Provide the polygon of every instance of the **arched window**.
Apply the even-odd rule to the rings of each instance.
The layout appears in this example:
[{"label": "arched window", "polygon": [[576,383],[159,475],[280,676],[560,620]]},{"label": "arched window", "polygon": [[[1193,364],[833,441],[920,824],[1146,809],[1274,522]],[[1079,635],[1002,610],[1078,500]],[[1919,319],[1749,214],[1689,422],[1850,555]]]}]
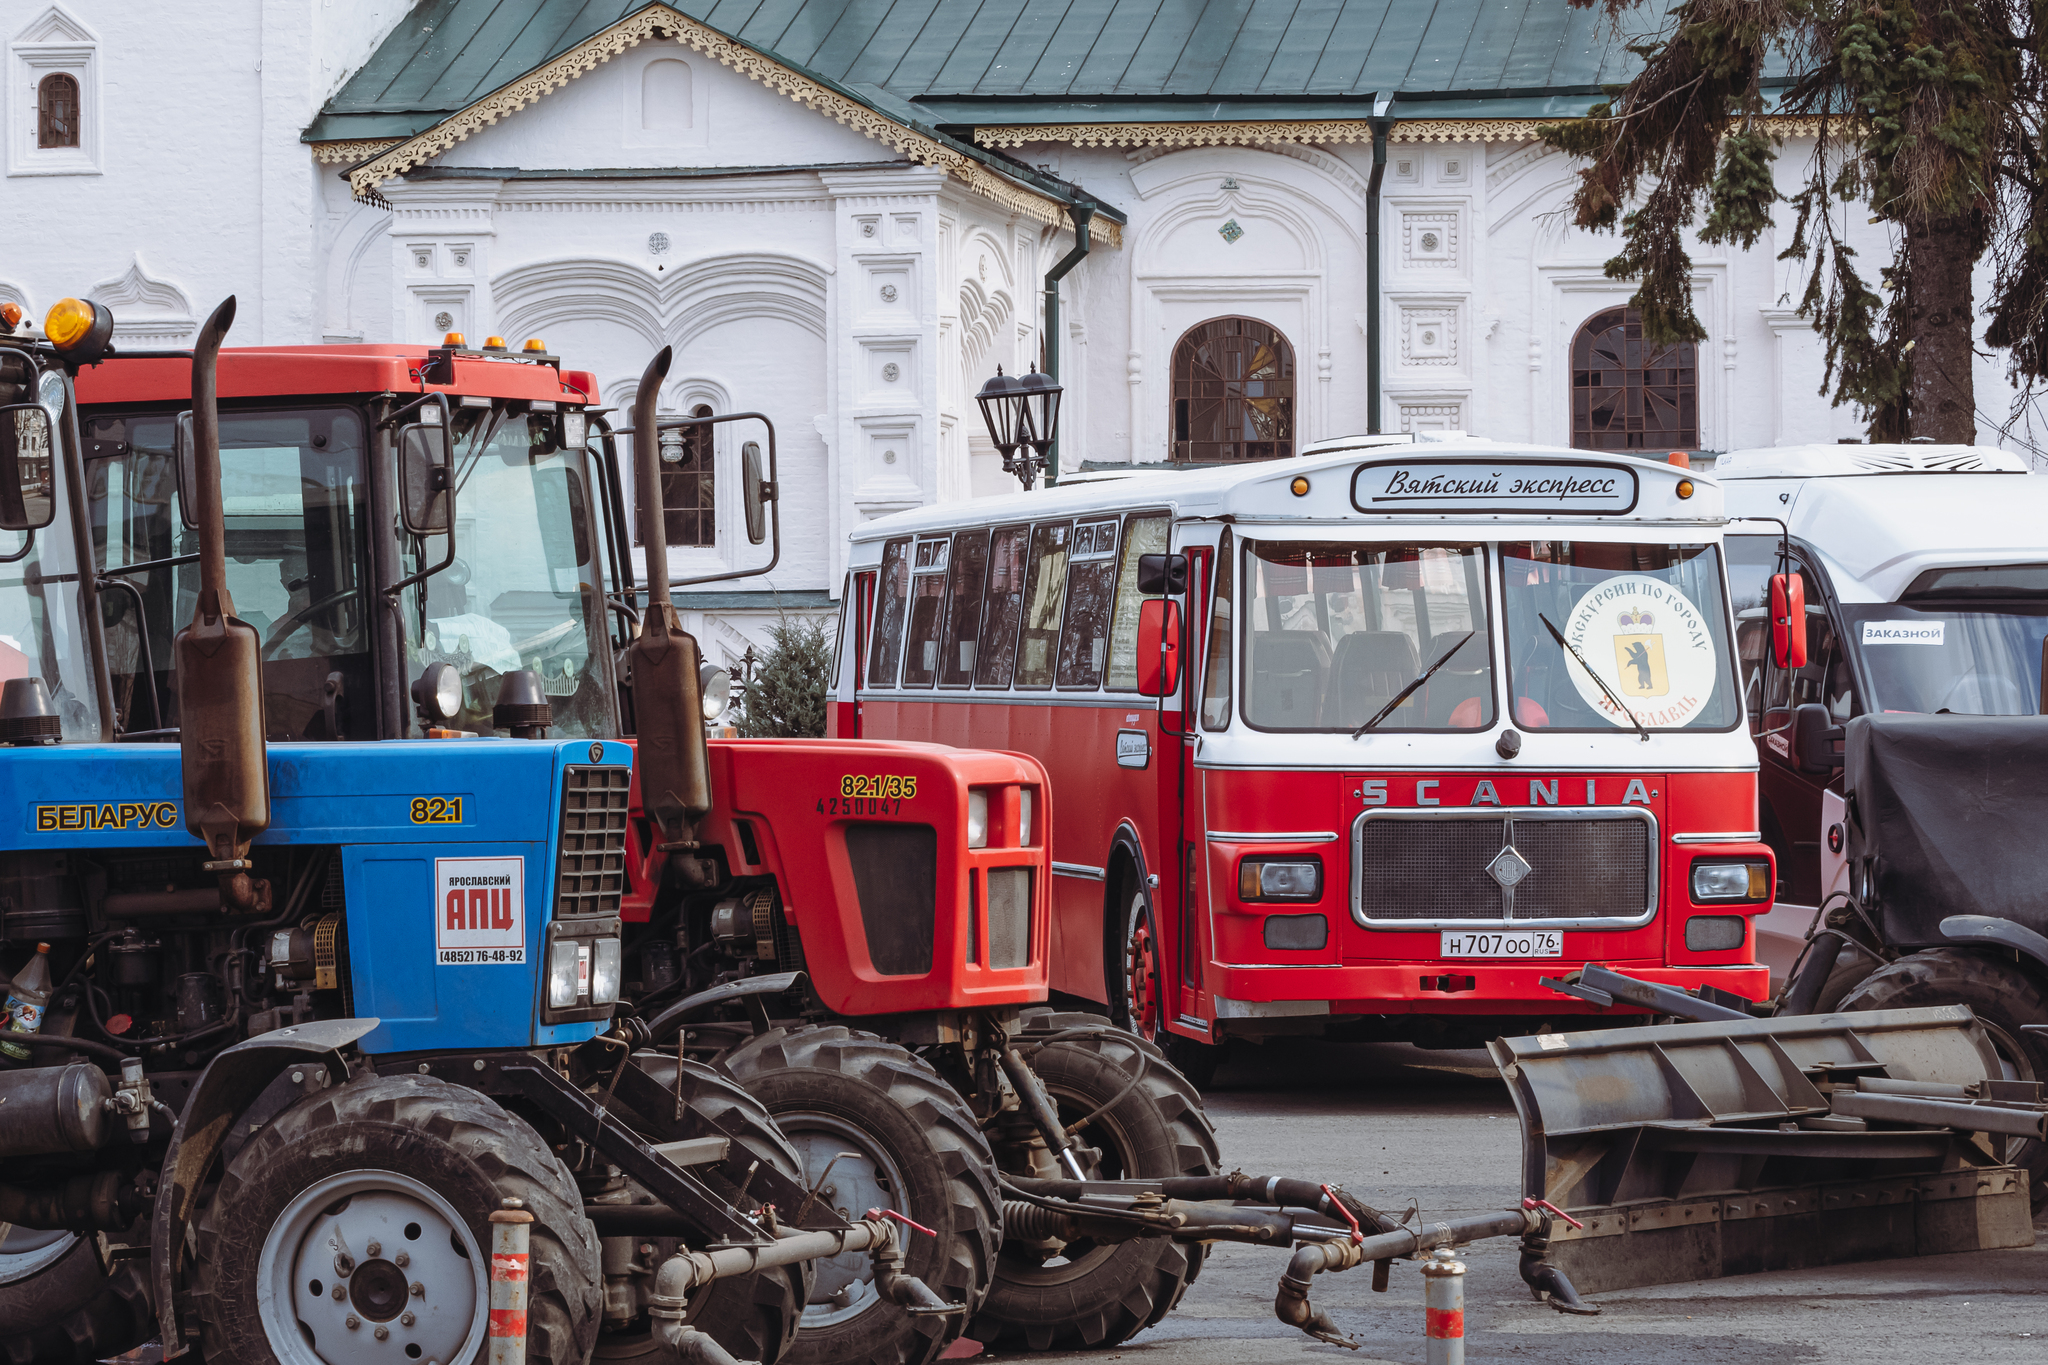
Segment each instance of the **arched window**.
[{"label": "arched window", "polygon": [[77,79],[70,74],[54,73],[44,77],[38,84],[38,148],[76,148],[80,146],[80,89]]},{"label": "arched window", "polygon": [[1591,449],[1693,449],[1699,445],[1696,347],[1690,343],[1660,346],[1644,341],[1640,311],[1616,306],[1592,316],[1575,334],[1572,351],[1572,446]]},{"label": "arched window", "polygon": [[649,63],[643,73],[642,100],[642,128],[649,131],[670,131],[690,128],[693,123],[693,78],[691,68],[683,61],[663,58]]},{"label": "arched window", "polygon": [[[660,435],[661,490],[667,544],[672,548],[715,546],[715,525],[713,427],[665,429]],[[636,508],[636,543],[645,543],[645,504]],[[691,417],[713,416],[711,406],[698,404],[689,412]]]},{"label": "arched window", "polygon": [[1229,317],[1209,320],[1189,330],[1177,343],[1173,359],[1172,459],[1179,461],[1220,462],[1288,457],[1293,453],[1294,431],[1295,365],[1292,347],[1275,328],[1251,318]]}]

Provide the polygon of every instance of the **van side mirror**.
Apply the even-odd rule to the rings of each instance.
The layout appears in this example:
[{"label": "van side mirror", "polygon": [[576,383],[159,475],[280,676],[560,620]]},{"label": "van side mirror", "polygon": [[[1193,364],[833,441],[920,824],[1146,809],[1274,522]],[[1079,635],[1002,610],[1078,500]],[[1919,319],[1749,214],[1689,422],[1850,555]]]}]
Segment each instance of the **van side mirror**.
[{"label": "van side mirror", "polygon": [[39,403],[0,407],[0,529],[29,532],[49,525],[54,518],[55,460],[53,428],[48,413]]},{"label": "van side mirror", "polygon": [[1146,554],[1138,556],[1137,583],[1139,593],[1146,596],[1183,595],[1187,590],[1188,558],[1181,554]]},{"label": "van side mirror", "polygon": [[[1170,697],[1179,690],[1181,669],[1181,611],[1179,603],[1170,598],[1156,597],[1141,602],[1137,634],[1136,657],[1139,694],[1149,697]],[[1170,558],[1166,556],[1144,556],[1140,558]]]},{"label": "van side mirror", "polygon": [[399,456],[402,516],[406,531],[415,535],[445,534],[451,529],[454,513],[454,488],[451,446],[447,425],[419,423],[401,429]]},{"label": "van side mirror", "polygon": [[742,446],[742,497],[746,532],[750,543],[758,545],[765,541],[767,534],[767,503],[775,499],[778,490],[763,474],[761,450],[758,442],[748,441]]},{"label": "van side mirror", "polygon": [[1779,667],[1789,669],[1804,668],[1808,661],[1807,624],[1803,576],[1797,573],[1773,574],[1770,580],[1770,611],[1774,660]]},{"label": "van side mirror", "polygon": [[1801,769],[1810,774],[1826,774],[1844,765],[1843,748],[1844,729],[1835,723],[1826,705],[1819,703],[1804,703],[1794,709],[1792,720],[1792,757]]}]

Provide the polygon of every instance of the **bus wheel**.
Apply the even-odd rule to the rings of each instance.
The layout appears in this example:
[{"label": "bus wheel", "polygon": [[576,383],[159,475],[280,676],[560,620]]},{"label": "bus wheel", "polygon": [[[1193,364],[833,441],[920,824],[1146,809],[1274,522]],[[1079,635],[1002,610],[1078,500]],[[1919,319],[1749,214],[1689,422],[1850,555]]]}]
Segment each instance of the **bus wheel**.
[{"label": "bus wheel", "polygon": [[819,1261],[798,1337],[784,1365],[925,1365],[953,1342],[988,1291],[1000,1241],[1000,1208],[989,1147],[965,1102],[930,1065],[892,1042],[839,1025],[773,1029],[749,1040],[720,1059],[736,1080],[764,1105],[803,1162],[802,1180],[843,1217],[857,1220],[870,1208],[890,1209],[935,1231],[935,1237],[912,1234],[905,1239],[906,1269],[947,1301],[967,1304],[968,1314],[914,1316],[877,1296],[866,1252]]},{"label": "bus wheel", "polygon": [[560,1365],[587,1360],[595,1337],[601,1293],[598,1244],[573,1176],[531,1127],[476,1091],[424,1076],[379,1076],[371,1074],[301,1101],[258,1132],[233,1159],[197,1225],[194,1295],[209,1365],[341,1365],[371,1358],[466,1361],[481,1357],[489,1316],[490,1214],[514,1197],[535,1217],[530,1230],[527,1360]]},{"label": "bus wheel", "polygon": [[[1989,957],[1937,949],[1907,955],[1869,975],[1840,1001],[1843,1012],[1958,1004],[1969,1005],[1997,1053],[2004,1079],[2035,1081],[2048,1079],[2048,1036],[2023,1032],[2022,1025],[2048,1023],[2048,1004],[2041,985],[2014,964]],[[2048,1144],[2030,1140],[2017,1144],[2007,1160],[2029,1172],[2033,1207],[2037,1213],[2048,1207]]]},{"label": "bus wheel", "polygon": [[1156,1043],[1163,1029],[1163,1000],[1157,936],[1149,900],[1142,888],[1132,888],[1122,917],[1121,988],[1118,999],[1118,1023],[1140,1037]]},{"label": "bus wheel", "polygon": [[[1093,1015],[1030,1010],[1015,1038],[1067,1124],[1089,1119],[1075,1139],[1092,1157],[1091,1178],[1114,1179],[1214,1175],[1219,1169],[1217,1140],[1194,1089],[1155,1048]],[[1176,1304],[1202,1267],[1204,1248],[1161,1238],[1107,1243],[1007,1239],[988,1300],[968,1327],[969,1335],[1000,1350],[1067,1350],[1113,1346],[1161,1320]],[[1029,1153],[1018,1147],[1011,1163],[1022,1173],[1029,1172]]]},{"label": "bus wheel", "polygon": [[44,1231],[8,1226],[0,1234],[0,1322],[7,1330],[0,1338],[0,1360],[10,1365],[73,1365],[119,1354],[153,1335],[155,1328],[144,1271],[136,1261],[122,1260],[111,1277],[104,1273],[92,1237],[64,1231]]},{"label": "bus wheel", "polygon": [[[776,1365],[793,1345],[812,1281],[811,1263],[805,1262],[748,1276],[717,1280],[699,1290],[688,1307],[688,1323],[715,1339],[736,1360]],[[728,1135],[754,1159],[793,1179],[802,1179],[801,1161],[760,1103],[734,1081],[704,1063],[644,1051],[634,1054],[634,1063],[664,1090]],[[674,1358],[668,1345],[651,1332],[649,1320],[642,1315],[625,1328],[600,1334],[592,1360],[607,1365],[666,1365]],[[632,1249],[643,1243],[654,1245],[656,1265],[677,1247],[676,1239],[604,1238],[605,1253],[627,1252],[616,1260],[633,1261]],[[718,1177],[701,1170],[694,1173],[718,1186]],[[652,1287],[645,1276],[634,1276],[636,1286]],[[738,1192],[720,1187],[719,1193],[731,1200]],[[629,1183],[636,1197],[645,1191]]]}]

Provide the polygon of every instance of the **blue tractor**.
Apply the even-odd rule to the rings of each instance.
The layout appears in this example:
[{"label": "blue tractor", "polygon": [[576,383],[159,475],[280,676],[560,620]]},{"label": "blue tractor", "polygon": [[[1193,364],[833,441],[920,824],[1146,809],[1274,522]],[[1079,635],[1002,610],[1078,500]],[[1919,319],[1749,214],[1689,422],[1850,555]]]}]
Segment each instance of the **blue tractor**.
[{"label": "blue tractor", "polygon": [[[759,1104],[707,1065],[640,1052],[631,1020],[615,1020],[632,749],[618,738],[620,651],[634,607],[606,590],[603,559],[623,556],[616,473],[585,448],[592,385],[541,351],[357,347],[219,356],[234,300],[209,318],[193,351],[113,354],[106,308],[72,300],[0,334],[0,799],[0,965],[10,978],[0,1074],[0,1362],[93,1360],[158,1337],[167,1358],[199,1349],[210,1365],[474,1362],[491,1334],[491,1215],[516,1208],[532,1215],[525,1352],[532,1361],[778,1359],[796,1329],[815,1258],[867,1251],[889,1296],[925,1311],[947,1311],[902,1270],[889,1221],[859,1218],[795,1235],[774,1214],[806,1203],[797,1159]],[[633,692],[642,731],[703,738],[693,641],[689,676],[651,667]],[[488,534],[457,512],[457,501],[492,508]]]}]

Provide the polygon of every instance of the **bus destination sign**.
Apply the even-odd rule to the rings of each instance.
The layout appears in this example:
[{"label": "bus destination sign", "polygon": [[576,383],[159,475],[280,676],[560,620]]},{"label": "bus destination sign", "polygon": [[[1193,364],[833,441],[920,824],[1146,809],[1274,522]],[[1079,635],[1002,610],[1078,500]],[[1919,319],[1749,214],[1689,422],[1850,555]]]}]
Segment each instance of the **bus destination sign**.
[{"label": "bus destination sign", "polygon": [[1363,512],[1445,514],[1620,514],[1632,511],[1638,497],[1637,473],[1625,467],[1605,464],[1482,462],[1446,459],[1363,465],[1353,474],[1352,501]]}]

